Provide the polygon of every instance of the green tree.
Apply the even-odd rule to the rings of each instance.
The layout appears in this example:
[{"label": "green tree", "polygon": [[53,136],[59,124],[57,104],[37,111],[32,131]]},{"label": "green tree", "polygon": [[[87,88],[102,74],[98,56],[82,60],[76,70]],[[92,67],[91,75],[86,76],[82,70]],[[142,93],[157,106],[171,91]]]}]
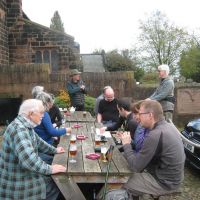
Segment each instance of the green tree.
[{"label": "green tree", "polygon": [[180,63],[179,61],[180,69],[180,74],[186,78],[188,79],[192,79],[197,82],[200,82],[200,46],[196,45],[194,46],[193,46],[189,49],[188,50],[183,52],[181,56]]},{"label": "green tree", "polygon": [[136,66],[132,59],[131,60],[131,55],[129,50],[122,50],[121,53],[116,49],[106,53],[106,67],[108,70],[109,71],[134,71],[136,67]]},{"label": "green tree", "polygon": [[50,28],[54,30],[63,32],[64,33],[65,32],[64,27],[64,25],[58,12],[59,11],[55,11],[53,17],[52,16],[51,21]]},{"label": "green tree", "polygon": [[142,59],[143,64],[147,70],[151,71],[153,66],[154,70],[158,65],[163,64],[168,64],[170,68],[170,71],[173,75],[178,67],[177,64],[180,58],[180,55],[183,49],[187,46],[186,41],[187,43],[187,32],[171,23],[166,16],[159,11],[156,11],[151,14],[146,21],[140,21],[140,27],[141,33],[139,37],[139,45],[140,55]]}]

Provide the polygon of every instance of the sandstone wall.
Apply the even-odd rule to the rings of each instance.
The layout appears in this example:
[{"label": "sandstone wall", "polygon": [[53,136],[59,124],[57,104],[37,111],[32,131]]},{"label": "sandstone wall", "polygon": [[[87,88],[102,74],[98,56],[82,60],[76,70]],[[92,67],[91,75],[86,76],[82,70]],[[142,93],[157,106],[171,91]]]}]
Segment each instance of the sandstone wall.
[{"label": "sandstone wall", "polygon": [[8,31],[6,23],[6,2],[5,0],[1,0],[0,3],[0,66],[3,65],[7,65],[9,62],[9,58],[8,41]]}]

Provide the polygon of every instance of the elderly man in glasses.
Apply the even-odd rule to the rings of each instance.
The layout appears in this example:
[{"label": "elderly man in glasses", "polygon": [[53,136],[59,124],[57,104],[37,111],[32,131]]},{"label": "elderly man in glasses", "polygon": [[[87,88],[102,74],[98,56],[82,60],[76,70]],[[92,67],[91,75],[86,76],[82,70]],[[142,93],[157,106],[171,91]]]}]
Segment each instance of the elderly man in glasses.
[{"label": "elderly man in glasses", "polygon": [[123,142],[124,155],[129,165],[134,172],[126,184],[124,184],[123,188],[127,193],[130,197],[130,199],[137,200],[144,194],[150,194],[154,196],[159,196],[163,194],[171,193],[175,191],[179,188],[182,181],[184,177],[184,168],[185,156],[183,144],[181,139],[180,134],[176,127],[171,123],[167,123],[164,118],[163,113],[162,107],[157,101],[151,100],[146,100],[141,103],[140,108],[138,114],[141,125],[149,130],[148,135],[144,139],[141,149],[137,153],[132,149],[130,133],[124,132],[121,136],[122,144]]},{"label": "elderly man in glasses", "polygon": [[173,115],[174,105],[175,101],[174,94],[174,82],[169,76],[169,66],[165,64],[161,64],[163,65],[158,66],[158,70],[160,81],[160,83],[158,87],[155,91],[148,99],[159,101],[162,106],[164,113],[165,119],[168,121],[172,121]]},{"label": "elderly man in glasses", "polygon": [[34,127],[41,123],[45,110],[42,101],[35,99],[29,99],[24,101],[20,107],[18,115],[9,125],[5,131],[2,146],[0,161],[0,199],[15,200],[13,199],[28,200],[34,199],[37,200],[41,199],[50,200],[57,200],[60,192],[50,175],[62,172],[66,172],[66,168],[61,165],[50,165],[43,161],[38,154],[42,152],[53,154],[59,153],[63,153],[64,151],[63,147],[55,148],[47,143],[38,136],[34,131]]}]

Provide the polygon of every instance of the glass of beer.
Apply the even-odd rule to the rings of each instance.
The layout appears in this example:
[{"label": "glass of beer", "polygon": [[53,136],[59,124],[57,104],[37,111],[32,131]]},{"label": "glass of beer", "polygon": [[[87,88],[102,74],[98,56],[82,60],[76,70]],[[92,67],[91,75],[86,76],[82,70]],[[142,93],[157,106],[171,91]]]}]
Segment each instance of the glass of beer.
[{"label": "glass of beer", "polygon": [[71,163],[76,163],[76,159],[74,157],[76,156],[77,152],[77,146],[74,144],[70,144],[69,151],[70,160],[68,161]]},{"label": "glass of beer", "polygon": [[85,110],[83,113],[83,118],[86,118],[87,112]]},{"label": "glass of beer", "polygon": [[100,146],[101,139],[100,135],[96,134],[95,135],[95,146]]},{"label": "glass of beer", "polygon": [[75,134],[71,134],[70,140],[70,144],[75,144],[76,142],[76,135]]},{"label": "glass of beer", "polygon": [[101,148],[101,161],[103,162],[107,162],[106,155],[107,151],[107,147],[103,146]]}]

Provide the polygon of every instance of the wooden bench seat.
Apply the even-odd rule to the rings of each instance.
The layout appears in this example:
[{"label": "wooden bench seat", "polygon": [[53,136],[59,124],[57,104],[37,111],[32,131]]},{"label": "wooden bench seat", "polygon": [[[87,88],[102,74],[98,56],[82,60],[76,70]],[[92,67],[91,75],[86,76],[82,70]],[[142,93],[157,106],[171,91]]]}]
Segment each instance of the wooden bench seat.
[{"label": "wooden bench seat", "polygon": [[181,191],[177,190],[178,191],[174,191],[170,193],[164,194],[157,196],[151,195],[152,199],[155,200],[161,200],[163,196],[164,197],[172,197],[176,196],[181,195]]},{"label": "wooden bench seat", "polygon": [[66,177],[64,178],[58,175],[53,175],[52,177],[54,181],[57,185],[65,199],[68,200],[86,200],[82,192],[78,186],[73,180],[74,179],[70,177]]}]

